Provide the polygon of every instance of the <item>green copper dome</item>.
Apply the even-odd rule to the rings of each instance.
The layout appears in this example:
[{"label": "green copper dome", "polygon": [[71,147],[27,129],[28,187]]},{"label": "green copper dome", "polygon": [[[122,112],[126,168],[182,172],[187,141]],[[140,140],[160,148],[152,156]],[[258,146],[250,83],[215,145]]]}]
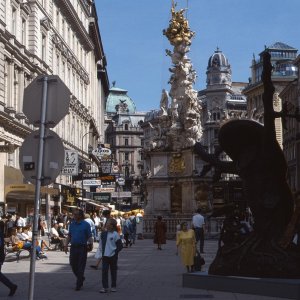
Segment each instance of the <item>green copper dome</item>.
[{"label": "green copper dome", "polygon": [[106,104],[106,112],[111,114],[122,113],[134,114],[136,111],[136,107],[134,102],[133,101],[127,94],[128,91],[127,91],[114,86],[110,88],[109,93]]}]

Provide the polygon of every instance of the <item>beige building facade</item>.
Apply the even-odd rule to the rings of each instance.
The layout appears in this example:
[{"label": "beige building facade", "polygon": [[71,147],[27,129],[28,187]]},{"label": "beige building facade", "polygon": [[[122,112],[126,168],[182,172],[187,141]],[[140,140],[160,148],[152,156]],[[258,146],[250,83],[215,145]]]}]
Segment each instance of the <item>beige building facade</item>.
[{"label": "beige building facade", "polygon": [[[12,210],[18,210],[24,215],[28,214],[33,194],[27,187],[19,169],[19,149],[25,137],[35,129],[28,121],[22,111],[24,90],[36,76],[43,74],[58,75],[69,89],[71,94],[69,113],[64,118],[54,129],[63,141],[65,149],[78,151],[80,159],[89,162],[88,144],[95,148],[104,130],[104,107],[109,85],[106,69],[106,63],[98,25],[94,1],[72,0],[61,1],[39,0],[22,1],[18,0],[0,1],[0,152],[0,203],[10,205]],[[53,194],[59,194],[59,185],[73,186],[72,176],[60,175],[56,180],[57,191]],[[11,185],[16,185],[15,191]]]}]

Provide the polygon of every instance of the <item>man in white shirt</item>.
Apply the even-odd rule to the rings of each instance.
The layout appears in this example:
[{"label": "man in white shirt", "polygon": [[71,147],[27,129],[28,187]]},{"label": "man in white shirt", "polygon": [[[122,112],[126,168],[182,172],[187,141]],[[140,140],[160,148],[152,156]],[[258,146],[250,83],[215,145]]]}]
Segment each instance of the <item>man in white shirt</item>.
[{"label": "man in white shirt", "polygon": [[16,222],[15,220],[16,227],[25,227],[26,225],[25,219],[23,218],[18,214],[16,214]]},{"label": "man in white shirt", "polygon": [[195,232],[196,242],[197,244],[199,240],[200,242],[200,253],[204,253],[204,230],[205,222],[204,218],[201,214],[201,210],[202,209],[198,208],[195,215],[193,216],[192,221],[192,226]]}]

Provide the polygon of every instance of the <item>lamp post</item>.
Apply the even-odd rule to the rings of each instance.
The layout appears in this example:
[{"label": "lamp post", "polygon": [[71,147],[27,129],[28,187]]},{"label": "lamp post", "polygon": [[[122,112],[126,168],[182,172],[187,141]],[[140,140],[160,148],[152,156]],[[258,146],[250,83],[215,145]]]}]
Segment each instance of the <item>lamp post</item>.
[{"label": "lamp post", "polygon": [[81,183],[82,195],[82,201],[85,195],[84,192],[84,178],[83,176],[85,167],[84,156],[84,147],[83,143],[84,145],[84,140],[85,136],[87,136],[89,134],[94,133],[90,131],[88,132],[86,132],[82,137],[82,143],[81,147],[82,157],[81,171],[82,179]]}]

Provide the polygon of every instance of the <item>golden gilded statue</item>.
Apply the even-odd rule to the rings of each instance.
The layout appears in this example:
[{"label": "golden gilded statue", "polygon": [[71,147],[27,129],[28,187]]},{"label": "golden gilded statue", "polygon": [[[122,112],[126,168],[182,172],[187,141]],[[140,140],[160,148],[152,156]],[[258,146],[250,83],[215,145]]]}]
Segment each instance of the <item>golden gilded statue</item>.
[{"label": "golden gilded statue", "polygon": [[191,45],[191,40],[195,33],[191,31],[189,27],[188,20],[184,17],[184,13],[187,9],[180,9],[179,11],[175,11],[176,5],[173,0],[172,5],[171,12],[172,14],[172,18],[169,23],[169,27],[165,30],[163,30],[163,34],[166,35],[172,45],[175,46],[183,43],[187,45]]}]

